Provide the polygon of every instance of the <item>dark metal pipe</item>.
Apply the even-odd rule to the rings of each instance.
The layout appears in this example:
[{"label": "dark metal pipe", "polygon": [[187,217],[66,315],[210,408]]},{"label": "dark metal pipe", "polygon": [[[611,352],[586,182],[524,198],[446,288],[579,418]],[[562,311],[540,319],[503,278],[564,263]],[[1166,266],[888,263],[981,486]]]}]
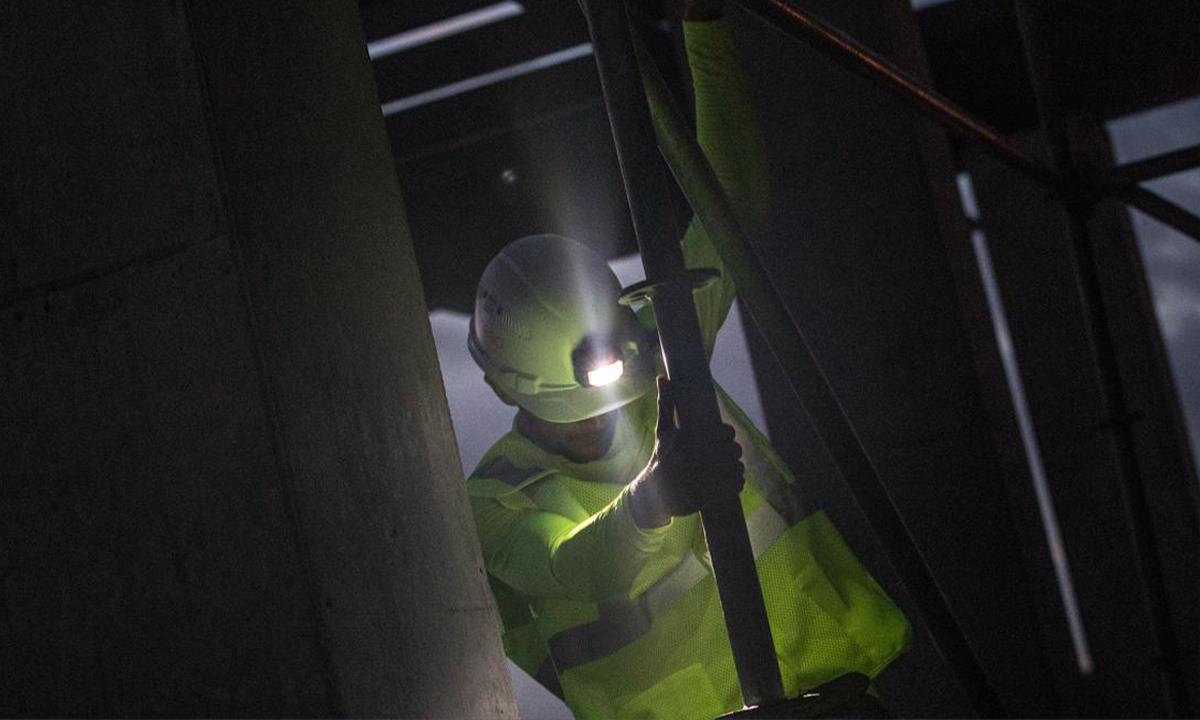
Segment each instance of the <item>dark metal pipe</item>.
[{"label": "dark metal pipe", "polygon": [[795,7],[784,0],[736,0],[746,9],[788,35],[814,48],[848,69],[901,98],[928,118],[966,139],[977,142],[997,158],[1045,187],[1056,191],[1064,189],[1065,180],[1060,174],[1024,154],[997,131],[891,63],[875,54],[856,40],[805,11]]},{"label": "dark metal pipe", "polygon": [[676,179],[735,282],[741,302],[762,333],[793,392],[807,414],[886,551],[915,604],[938,650],[982,717],[999,717],[1005,713],[937,584],[807,342],[775,290],[763,262],[739,224],[724,191],[682,115],[674,105],[650,56],[640,44],[639,53],[647,92],[654,108],[668,109],[666,113],[652,115],[660,147]]},{"label": "dark metal pipe", "polygon": [[1127,203],[1165,224],[1195,240],[1200,241],[1200,217],[1151,191],[1138,185],[1133,185],[1119,192],[1119,197]]},{"label": "dark metal pipe", "polygon": [[1200,167],[1200,144],[1136,161],[1112,168],[1108,172],[1114,180],[1126,183],[1137,183]]},{"label": "dark metal pipe", "polygon": [[[630,210],[648,281],[661,282],[653,302],[664,357],[677,401],[680,428],[703,438],[720,431],[719,409],[692,297],[691,283],[685,280],[685,263],[679,242],[680,236],[668,209],[668,180],[659,160],[649,111],[632,44],[632,37],[624,4],[613,0],[581,0],[588,24]],[[726,498],[708,504],[700,513],[743,698],[746,705],[770,704],[784,699],[783,687],[756,566],[738,496],[732,493]]]},{"label": "dark metal pipe", "polygon": [[746,9],[788,35],[809,45],[879,87],[899,97],[924,116],[964,139],[978,144],[995,157],[1068,202],[1074,196],[1095,190],[1102,196],[1122,200],[1200,242],[1200,218],[1178,206],[1137,186],[1135,182],[1194,167],[1200,162],[1200,146],[1185,149],[1117,168],[1098,172],[1095,178],[1082,174],[1070,177],[1033,159],[1017,148],[1000,133],[849,36],[785,0],[736,0]]}]

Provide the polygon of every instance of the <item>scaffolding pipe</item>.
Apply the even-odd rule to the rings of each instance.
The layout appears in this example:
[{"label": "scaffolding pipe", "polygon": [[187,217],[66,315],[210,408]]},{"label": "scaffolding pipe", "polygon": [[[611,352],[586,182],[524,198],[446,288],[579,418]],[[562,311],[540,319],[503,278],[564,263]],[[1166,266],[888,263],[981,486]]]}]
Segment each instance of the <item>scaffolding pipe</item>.
[{"label": "scaffolding pipe", "polygon": [[1200,145],[1192,146],[1131,162],[1111,169],[1107,172],[1115,179],[1123,183],[1136,183],[1151,180],[1200,167]]},{"label": "scaffolding pipe", "polygon": [[813,353],[772,284],[765,265],[738,222],[730,202],[686,122],[670,96],[654,62],[642,43],[637,45],[650,107],[666,111],[652,114],[659,145],[674,176],[734,280],[740,300],[761,333],[789,383],[790,389],[811,419],[813,425],[902,580],[941,655],[981,717],[1003,716],[1004,710],[951,611],[941,591]]},{"label": "scaffolding pipe", "polygon": [[[659,160],[645,93],[639,73],[624,3],[611,0],[581,0],[594,47],[596,62],[633,223],[648,281],[656,289],[652,301],[667,371],[677,403],[680,428],[704,441],[720,432],[719,408],[702,340],[677,228],[669,211],[669,184]],[[783,686],[752,549],[737,493],[733,493],[705,505],[700,514],[743,699],[747,706],[774,704],[784,700]]]},{"label": "scaffolding pipe", "polygon": [[[839,30],[785,0],[736,0],[747,10],[788,35],[808,45],[879,87],[894,94],[923,115],[961,138],[978,144],[996,158],[1049,190],[1057,197],[1069,203],[1074,197],[1090,193],[1123,201],[1195,240],[1200,241],[1200,218],[1178,206],[1138,186],[1134,180],[1111,181],[1115,176],[1106,171],[1069,177],[1033,159],[1018,149],[999,132]],[[1184,169],[1195,165],[1199,153],[1195,147],[1161,159],[1164,168],[1178,167]]]},{"label": "scaffolding pipe", "polygon": [[1200,241],[1200,218],[1186,209],[1139,185],[1134,184],[1116,192],[1124,202],[1195,240]]},{"label": "scaffolding pipe", "polygon": [[856,40],[804,10],[794,7],[785,0],[736,0],[747,10],[788,35],[812,47],[849,70],[898,96],[923,115],[965,139],[979,143],[998,159],[1051,190],[1064,190],[1065,179],[1053,170],[1025,155],[1000,133],[882,57],[875,54]]}]

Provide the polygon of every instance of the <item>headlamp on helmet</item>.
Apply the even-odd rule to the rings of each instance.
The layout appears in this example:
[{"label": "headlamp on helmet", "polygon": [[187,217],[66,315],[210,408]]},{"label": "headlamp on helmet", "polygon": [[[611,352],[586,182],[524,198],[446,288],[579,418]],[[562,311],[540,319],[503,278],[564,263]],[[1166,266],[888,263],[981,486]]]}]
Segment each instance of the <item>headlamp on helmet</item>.
[{"label": "headlamp on helmet", "polygon": [[586,336],[574,350],[571,358],[576,380],[582,387],[601,387],[617,382],[624,374],[626,361],[636,361],[638,350],[636,343],[628,343],[624,351],[617,344],[595,336]]},{"label": "headlamp on helmet", "polygon": [[489,264],[481,277],[468,338],[470,352],[490,381],[505,397],[536,417],[549,422],[573,422],[603,414],[627,404],[653,390],[657,356],[654,336],[641,325],[633,310],[620,304],[621,285],[603,258],[580,243],[559,236],[541,235],[522,238],[505,247]]}]

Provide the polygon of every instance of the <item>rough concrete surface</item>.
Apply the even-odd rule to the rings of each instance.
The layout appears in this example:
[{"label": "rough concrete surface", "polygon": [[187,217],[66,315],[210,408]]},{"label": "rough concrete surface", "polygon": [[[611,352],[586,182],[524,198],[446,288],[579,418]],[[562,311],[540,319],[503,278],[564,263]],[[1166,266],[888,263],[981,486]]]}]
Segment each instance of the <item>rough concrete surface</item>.
[{"label": "rough concrete surface", "polygon": [[0,11],[0,56],[7,67],[0,127],[0,672],[0,715],[334,715],[502,717],[514,714],[491,602],[484,578],[397,185],[353,3],[103,3],[85,10],[66,2],[6,4]]},{"label": "rough concrete surface", "polygon": [[291,539],[248,341],[245,315],[226,239],[218,238],[167,260],[140,266],[51,295],[8,307],[0,318],[0,346],[21,351],[0,353],[0,373],[7,391],[0,395],[0,452],[5,464],[0,486],[2,595],[0,714],[7,716],[322,714],[330,711],[313,611]]}]

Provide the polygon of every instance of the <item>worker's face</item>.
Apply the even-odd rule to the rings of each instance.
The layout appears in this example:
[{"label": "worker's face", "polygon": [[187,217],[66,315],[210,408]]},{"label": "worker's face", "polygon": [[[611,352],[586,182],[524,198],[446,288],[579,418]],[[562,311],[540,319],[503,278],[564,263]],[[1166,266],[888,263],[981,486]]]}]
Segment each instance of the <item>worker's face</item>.
[{"label": "worker's face", "polygon": [[612,446],[618,418],[618,410],[575,422],[557,423],[547,422],[523,410],[518,413],[518,426],[520,431],[544,449],[564,457],[572,462],[581,463],[591,462],[604,457]]}]

